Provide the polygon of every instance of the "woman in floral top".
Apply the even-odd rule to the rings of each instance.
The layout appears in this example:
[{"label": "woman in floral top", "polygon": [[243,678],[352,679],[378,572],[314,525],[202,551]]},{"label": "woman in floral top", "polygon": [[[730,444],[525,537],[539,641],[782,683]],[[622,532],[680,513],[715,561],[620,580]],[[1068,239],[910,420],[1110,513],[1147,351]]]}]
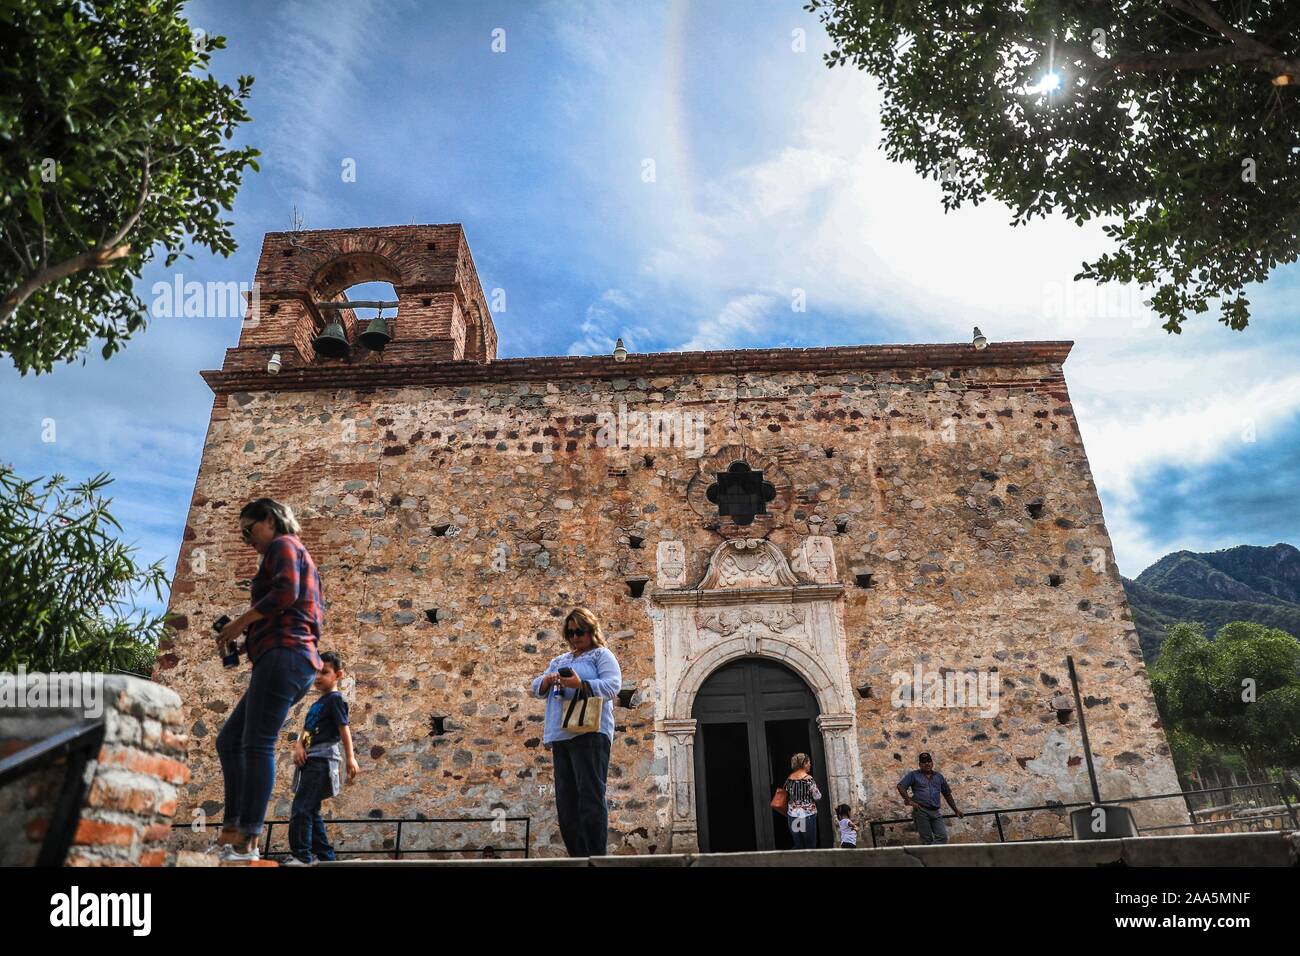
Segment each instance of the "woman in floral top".
[{"label": "woman in floral top", "polygon": [[812,763],[807,754],[797,753],[791,759],[792,771],[783,784],[788,796],[787,819],[795,849],[812,849],[817,847],[817,811],[816,802],[822,799],[822,794],[811,774]]}]

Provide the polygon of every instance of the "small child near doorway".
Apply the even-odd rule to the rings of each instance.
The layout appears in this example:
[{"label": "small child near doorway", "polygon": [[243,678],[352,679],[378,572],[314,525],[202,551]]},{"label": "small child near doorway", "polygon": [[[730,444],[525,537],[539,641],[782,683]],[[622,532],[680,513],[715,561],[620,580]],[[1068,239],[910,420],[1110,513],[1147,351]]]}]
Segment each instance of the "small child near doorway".
[{"label": "small child near doorway", "polygon": [[850,807],[846,804],[840,804],[835,809],[840,840],[840,848],[852,849],[857,847],[858,832],[856,824],[852,820]]}]

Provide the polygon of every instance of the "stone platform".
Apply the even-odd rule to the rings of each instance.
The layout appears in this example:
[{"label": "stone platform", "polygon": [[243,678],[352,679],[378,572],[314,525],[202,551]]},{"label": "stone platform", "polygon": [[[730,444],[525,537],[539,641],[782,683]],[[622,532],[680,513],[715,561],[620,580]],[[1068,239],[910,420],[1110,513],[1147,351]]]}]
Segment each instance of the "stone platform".
[{"label": "stone platform", "polygon": [[1088,867],[1111,866],[1154,867],[1294,867],[1300,864],[1300,834],[1276,831],[1259,833],[1145,837],[1115,840],[963,844],[848,850],[774,851],[722,854],[621,855],[585,858],[548,858],[484,860],[348,860],[318,864],[323,867],[425,867],[429,866],[530,867],[758,867],[779,866],[876,867]]}]

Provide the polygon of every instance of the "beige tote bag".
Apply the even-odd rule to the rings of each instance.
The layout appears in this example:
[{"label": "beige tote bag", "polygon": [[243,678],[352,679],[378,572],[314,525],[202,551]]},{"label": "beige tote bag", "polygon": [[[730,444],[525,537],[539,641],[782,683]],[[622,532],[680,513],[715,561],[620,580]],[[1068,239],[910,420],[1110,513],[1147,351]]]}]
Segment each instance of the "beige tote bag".
[{"label": "beige tote bag", "polygon": [[583,681],[573,699],[569,701],[563,717],[562,729],[570,733],[579,734],[599,731],[604,698],[591,696],[587,682]]}]

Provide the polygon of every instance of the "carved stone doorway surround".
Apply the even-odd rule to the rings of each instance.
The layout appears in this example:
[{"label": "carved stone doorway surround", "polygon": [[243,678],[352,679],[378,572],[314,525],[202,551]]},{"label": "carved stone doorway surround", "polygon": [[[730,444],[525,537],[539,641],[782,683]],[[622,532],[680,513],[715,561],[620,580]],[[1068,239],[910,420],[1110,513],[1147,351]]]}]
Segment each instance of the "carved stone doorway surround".
[{"label": "carved stone doorway surround", "polygon": [[848,671],[841,601],[845,587],[838,582],[832,540],[821,535],[804,538],[791,563],[774,543],[761,539],[730,539],[717,547],[699,584],[686,589],[686,553],[682,541],[661,541],[657,551],[657,586],[649,604],[655,636],[657,698],[656,703],[656,754],[666,759],[667,773],[658,779],[669,799],[670,852],[698,851],[697,811],[693,753],[696,730],[692,710],[697,691],[715,669],[735,659],[756,656],[779,661],[799,674],[813,691],[820,711],[817,723],[823,735],[827,766],[823,770],[829,787],[830,804],[858,804],[865,798],[855,727],[855,711]]}]

